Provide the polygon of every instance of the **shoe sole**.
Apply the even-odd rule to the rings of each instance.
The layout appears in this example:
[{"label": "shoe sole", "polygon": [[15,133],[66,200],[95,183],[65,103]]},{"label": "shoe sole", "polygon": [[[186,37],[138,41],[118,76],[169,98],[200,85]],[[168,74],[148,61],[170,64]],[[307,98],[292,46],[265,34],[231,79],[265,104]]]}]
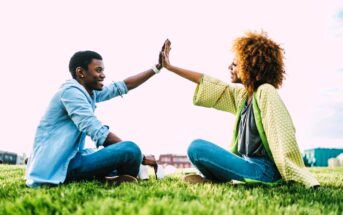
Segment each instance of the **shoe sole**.
[{"label": "shoe sole", "polygon": [[137,183],[138,181],[135,177],[128,175],[122,175],[118,176],[111,176],[105,177],[105,181],[110,184],[117,185],[119,185],[123,183]]},{"label": "shoe sole", "polygon": [[211,181],[202,177],[199,175],[188,175],[184,177],[184,181],[191,184],[198,184],[211,183]]}]

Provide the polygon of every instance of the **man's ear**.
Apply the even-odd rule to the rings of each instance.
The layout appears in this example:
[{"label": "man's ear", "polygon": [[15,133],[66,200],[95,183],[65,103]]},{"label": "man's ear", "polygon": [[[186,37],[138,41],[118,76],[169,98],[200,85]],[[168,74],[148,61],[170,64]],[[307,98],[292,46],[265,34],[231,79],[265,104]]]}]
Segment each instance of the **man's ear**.
[{"label": "man's ear", "polygon": [[85,77],[84,70],[82,67],[77,67],[76,70],[76,76],[80,78],[84,78]]}]

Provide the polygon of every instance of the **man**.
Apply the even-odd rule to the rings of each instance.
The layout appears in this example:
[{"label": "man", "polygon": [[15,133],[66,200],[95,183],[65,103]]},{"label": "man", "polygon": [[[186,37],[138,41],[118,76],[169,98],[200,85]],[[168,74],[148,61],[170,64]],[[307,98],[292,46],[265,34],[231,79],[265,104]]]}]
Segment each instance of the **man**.
[{"label": "man", "polygon": [[[119,95],[121,96],[142,84],[154,75],[159,72],[162,67],[160,62],[151,69],[125,79],[124,81],[116,82],[104,87],[103,82],[105,78],[104,69],[102,58],[98,53],[91,51],[81,51],[76,53],[70,58],[69,69],[73,79],[65,82],[53,97],[45,114],[41,120],[37,129],[31,156],[28,163],[26,173],[26,184],[31,187],[35,187],[45,184],[59,184],[66,181],[99,179],[103,179],[109,173],[116,172],[119,177],[111,178],[117,182],[126,181],[135,181],[141,164],[143,159],[140,149],[136,144],[130,141],[124,141],[112,132],[110,131],[108,126],[104,125],[98,120],[94,114],[97,102],[102,102],[113,98]],[[97,147],[103,146],[104,148],[96,152],[90,152],[84,149],[86,135],[90,136],[95,143]]]},{"label": "man", "polygon": [[263,183],[271,185],[281,181],[295,181],[310,187],[319,187],[318,181],[305,167],[295,137],[295,130],[290,116],[276,89],[280,87],[284,78],[283,49],[264,33],[249,32],[245,35],[236,39],[233,46],[235,60],[229,67],[232,83],[241,83],[244,87],[228,84],[204,74],[177,67],[169,63],[169,55],[171,43],[168,39],[165,43],[162,61],[163,67],[180,76],[197,84],[193,100],[194,105],[226,111],[236,115],[232,145],[228,151],[206,140],[198,139],[192,142],[188,149],[188,155],[191,161],[205,177],[194,175],[186,176],[186,181],[193,183],[202,183],[208,181],[225,182],[234,180]]}]

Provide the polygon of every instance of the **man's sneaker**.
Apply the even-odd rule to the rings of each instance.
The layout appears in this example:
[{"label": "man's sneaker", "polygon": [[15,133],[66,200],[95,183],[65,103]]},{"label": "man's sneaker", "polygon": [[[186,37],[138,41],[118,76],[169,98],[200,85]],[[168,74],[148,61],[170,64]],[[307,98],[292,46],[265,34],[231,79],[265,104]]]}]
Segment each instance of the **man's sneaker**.
[{"label": "man's sneaker", "polygon": [[120,185],[122,183],[137,183],[138,181],[135,177],[128,175],[121,175],[119,176],[106,176],[105,179],[106,182],[113,185]]},{"label": "man's sneaker", "polygon": [[184,181],[191,184],[199,184],[210,183],[214,183],[208,179],[202,177],[202,176],[195,174],[190,174],[192,175],[187,175],[184,177]]}]

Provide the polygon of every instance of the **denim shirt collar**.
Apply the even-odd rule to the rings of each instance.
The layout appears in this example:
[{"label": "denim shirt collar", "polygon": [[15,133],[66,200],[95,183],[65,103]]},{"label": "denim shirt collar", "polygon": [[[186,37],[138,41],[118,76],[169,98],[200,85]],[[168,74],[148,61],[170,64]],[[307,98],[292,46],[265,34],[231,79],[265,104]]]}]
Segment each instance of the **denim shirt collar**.
[{"label": "denim shirt collar", "polygon": [[82,85],[75,79],[69,79],[71,80],[67,80],[64,84],[62,84],[61,88],[64,88],[75,87],[81,90],[86,96],[89,101],[92,105],[93,109],[97,108],[96,107],[95,102],[96,100],[94,90],[93,93],[92,97],[88,92],[83,85]]}]

